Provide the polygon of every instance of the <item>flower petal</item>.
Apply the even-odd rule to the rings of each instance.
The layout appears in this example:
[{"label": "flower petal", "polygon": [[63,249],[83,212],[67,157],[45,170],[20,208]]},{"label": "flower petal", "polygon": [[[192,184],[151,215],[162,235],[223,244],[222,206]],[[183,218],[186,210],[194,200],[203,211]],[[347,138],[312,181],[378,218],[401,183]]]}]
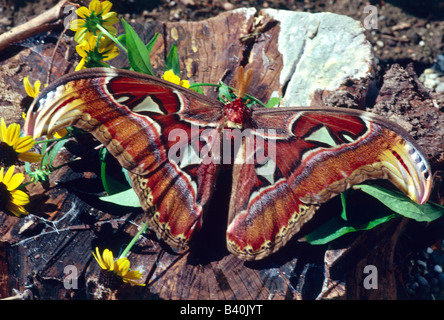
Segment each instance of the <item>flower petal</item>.
[{"label": "flower petal", "polygon": [[[25,178],[24,174],[20,173],[17,173],[10,177],[9,181],[5,181],[4,184],[7,186],[7,190],[10,191],[17,189],[17,187],[19,187],[24,180]],[[8,175],[8,172],[7,173]]]},{"label": "flower petal", "polygon": [[105,249],[103,253],[103,260],[108,270],[113,271],[114,269],[114,260],[112,252],[108,249]]},{"label": "flower petal", "polygon": [[14,150],[18,153],[22,153],[27,151],[33,147],[35,143],[35,142],[32,136],[26,136],[17,139],[13,146]]},{"label": "flower petal", "polygon": [[89,16],[90,14],[90,10],[88,8],[84,7],[81,7],[76,10],[77,15],[81,17],[82,18],[90,17]]},{"label": "flower petal", "polygon": [[30,202],[28,194],[20,190],[14,190],[10,192],[12,199],[11,201],[15,204],[21,206],[27,205]]},{"label": "flower petal", "polygon": [[88,54],[87,53],[89,50],[89,46],[88,41],[84,41],[80,44],[76,45],[76,51],[82,58],[86,58]]},{"label": "flower petal", "polygon": [[42,159],[42,155],[37,153],[31,152],[26,152],[18,154],[18,159],[25,162],[31,162],[29,163],[40,162]]},{"label": "flower petal", "polygon": [[40,80],[37,80],[34,84],[34,96],[33,96],[34,98],[37,97],[40,92],[41,83]]},{"label": "flower petal", "polygon": [[143,274],[138,270],[133,270],[129,271],[126,275],[126,278],[130,279],[134,279],[136,280],[141,278]]},{"label": "flower petal", "polygon": [[191,87],[190,86],[189,80],[181,80],[180,83],[181,86],[187,88]]},{"label": "flower petal", "polygon": [[120,52],[119,49],[120,48],[114,47],[112,50],[105,54],[107,55],[102,59],[105,61],[110,60],[114,58],[119,55]]},{"label": "flower petal", "polygon": [[85,39],[86,41],[87,37],[88,31],[86,27],[82,27],[76,32],[74,38],[77,43],[82,43]]},{"label": "flower petal", "polygon": [[102,25],[111,25],[116,23],[120,20],[117,17],[117,13],[115,12],[109,12],[105,14],[102,14],[102,19],[104,20],[102,23]]},{"label": "flower petal", "polygon": [[103,15],[107,14],[111,10],[112,4],[110,1],[103,1],[101,4],[102,14],[102,18],[104,18]]},{"label": "flower petal", "polygon": [[6,131],[6,135],[3,137],[4,139],[3,141],[8,144],[8,145],[13,146],[19,137],[20,133],[20,125],[16,124],[17,123],[13,123],[9,125]]},{"label": "flower petal", "polygon": [[176,75],[174,74],[173,70],[166,70],[162,76],[162,80],[163,79],[167,81],[171,82],[178,85],[180,84],[180,78]]},{"label": "flower petal", "polygon": [[103,25],[103,26],[111,35],[116,36],[117,32],[116,28],[112,26],[108,25]]},{"label": "flower petal", "polygon": [[29,80],[29,76],[26,76],[23,80],[26,93],[29,95],[27,96],[33,97],[34,91],[34,89],[31,84]]},{"label": "flower petal", "polygon": [[82,58],[78,65],[76,66],[75,71],[78,71],[85,68],[86,58]]},{"label": "flower petal", "polygon": [[130,283],[134,285],[143,286],[146,284],[138,282],[135,280],[140,280],[142,276],[142,274],[140,271],[136,270],[131,270],[133,271],[129,271],[123,279],[124,282]]},{"label": "flower petal", "polygon": [[96,260],[102,269],[107,270],[107,266],[106,265],[102,259],[102,258],[100,254],[99,249],[100,248],[96,247],[96,255],[93,251],[93,255]]},{"label": "flower petal", "polygon": [[130,263],[128,259],[126,258],[121,258],[116,261],[117,269],[118,270],[114,270],[122,277],[124,277],[128,272],[130,265]]},{"label": "flower petal", "polygon": [[92,0],[89,5],[89,11],[91,12],[95,12],[96,14],[100,13],[100,12],[102,8],[101,4],[99,0]]},{"label": "flower petal", "polygon": [[64,128],[59,130],[54,133],[54,137],[58,139],[64,137],[68,134],[68,132],[66,128]]},{"label": "flower petal", "polygon": [[70,24],[70,29],[73,31],[78,31],[85,26],[86,22],[82,19],[74,19],[76,20],[72,20]]},{"label": "flower petal", "polygon": [[4,119],[2,116],[0,124],[0,141],[6,141],[3,139],[5,139],[7,131],[7,127]]},{"label": "flower petal", "polygon": [[[3,180],[3,184],[4,184],[8,187],[11,179],[12,178],[15,167],[14,165],[13,165],[9,167],[9,168],[4,176]],[[10,189],[8,188],[9,189],[7,190],[12,190]]]},{"label": "flower petal", "polygon": [[19,205],[17,205],[11,202],[8,202],[6,205],[6,209],[11,212],[18,217],[22,216],[20,215],[26,215],[30,213],[23,207]]}]

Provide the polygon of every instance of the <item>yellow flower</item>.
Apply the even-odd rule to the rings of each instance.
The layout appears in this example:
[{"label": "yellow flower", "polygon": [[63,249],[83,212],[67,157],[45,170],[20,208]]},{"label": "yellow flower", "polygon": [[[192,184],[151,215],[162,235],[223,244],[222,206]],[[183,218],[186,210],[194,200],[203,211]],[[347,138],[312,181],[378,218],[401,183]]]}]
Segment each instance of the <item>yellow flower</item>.
[{"label": "yellow flower", "polygon": [[174,70],[169,70],[165,71],[162,77],[162,79],[187,88],[191,87],[190,86],[190,84],[188,80],[182,80],[172,71]]},{"label": "yellow flower", "polygon": [[36,96],[40,93],[40,89],[41,83],[38,79],[34,84],[34,86],[32,86],[29,80],[29,76],[26,76],[23,81],[24,83],[25,89],[28,95],[33,98],[38,97]]},{"label": "yellow flower", "polygon": [[[34,86],[32,86],[29,80],[29,76],[26,76],[23,81],[25,89],[28,95],[33,98],[37,97],[40,92],[41,83],[40,80],[37,80],[34,84]],[[49,84],[45,84],[45,87],[49,86],[47,85]]]},{"label": "yellow flower", "polygon": [[102,269],[108,271],[113,272],[123,280],[123,282],[141,286],[146,286],[143,284],[136,281],[140,280],[142,276],[141,272],[137,270],[130,270],[130,262],[126,257],[120,258],[114,261],[113,253],[109,250],[105,249],[103,253],[103,259],[100,254],[99,250],[96,246],[96,253],[92,252],[94,257]]},{"label": "yellow flower", "polygon": [[26,193],[22,191],[17,189],[21,184],[25,178],[22,173],[13,174],[15,166],[10,166],[5,175],[3,166],[0,170],[0,210],[5,210],[9,211],[18,217],[22,215],[27,215],[28,211],[22,206],[24,206],[29,203],[29,197]]},{"label": "yellow flower", "polygon": [[41,161],[42,155],[32,152],[27,152],[34,146],[35,142],[32,136],[28,136],[20,137],[20,125],[15,123],[8,126],[7,127],[3,117],[1,118],[0,127],[0,165],[8,167],[14,164],[19,160],[30,162],[37,162]]},{"label": "yellow flower", "polygon": [[98,37],[92,36],[80,44],[76,46],[76,51],[82,58],[75,70],[77,71],[85,68],[90,67],[103,66],[104,64],[100,61],[106,61],[115,58],[119,53],[119,49],[112,40],[104,36],[100,37],[99,43],[97,46]]},{"label": "yellow flower", "polygon": [[72,21],[70,27],[71,30],[76,32],[74,38],[77,43],[82,43],[83,41],[88,39],[92,36],[97,36],[100,31],[96,25],[100,25],[106,29],[110,34],[114,36],[117,34],[117,29],[112,25],[118,22],[117,13],[110,11],[113,4],[109,1],[105,1],[101,2],[97,0],[94,0],[90,2],[89,8],[85,7],[81,7],[75,11],[82,19],[77,19]]},{"label": "yellow flower", "polygon": [[55,132],[53,136],[55,139],[59,139],[67,135],[68,134],[68,130],[66,128],[62,128],[64,129],[61,129]]}]

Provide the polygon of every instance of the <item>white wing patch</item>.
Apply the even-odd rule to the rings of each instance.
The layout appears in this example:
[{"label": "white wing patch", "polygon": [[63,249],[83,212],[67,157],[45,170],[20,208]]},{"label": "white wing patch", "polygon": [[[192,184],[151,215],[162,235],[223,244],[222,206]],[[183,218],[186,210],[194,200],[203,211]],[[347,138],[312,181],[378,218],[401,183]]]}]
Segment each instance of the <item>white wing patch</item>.
[{"label": "white wing patch", "polygon": [[164,114],[160,108],[158,103],[157,103],[149,96],[148,95],[145,99],[132,109],[133,112],[149,112],[153,113]]},{"label": "white wing patch", "polygon": [[309,141],[319,142],[320,143],[325,144],[331,147],[338,147],[338,145],[331,135],[330,133],[325,126],[321,126],[320,128],[313,132],[308,136],[304,138],[304,140]]},{"label": "white wing patch", "polygon": [[180,160],[180,168],[182,169],[190,165],[199,164],[201,164],[202,160],[199,156],[195,149],[189,144],[187,144],[185,148],[181,151],[183,151],[183,155],[181,159]]},{"label": "white wing patch", "polygon": [[273,159],[269,158],[268,158],[267,162],[263,165],[259,167],[256,167],[255,170],[256,174],[265,178],[270,184],[274,184],[274,175],[276,168],[276,163]]}]

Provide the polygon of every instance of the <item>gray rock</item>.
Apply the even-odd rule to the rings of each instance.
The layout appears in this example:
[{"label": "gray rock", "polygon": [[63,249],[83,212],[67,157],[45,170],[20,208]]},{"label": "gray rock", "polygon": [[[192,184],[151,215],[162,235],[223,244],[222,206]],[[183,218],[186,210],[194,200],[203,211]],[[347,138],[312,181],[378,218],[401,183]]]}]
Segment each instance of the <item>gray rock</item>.
[{"label": "gray rock", "polygon": [[278,39],[278,49],[283,58],[283,68],[280,75],[280,83],[287,86],[285,94],[282,101],[281,106],[309,106],[315,91],[320,90],[337,91],[348,80],[357,80],[371,77],[374,69],[374,59],[370,44],[366,39],[361,22],[346,16],[330,13],[311,13],[269,9],[260,11],[278,20],[281,28]]}]

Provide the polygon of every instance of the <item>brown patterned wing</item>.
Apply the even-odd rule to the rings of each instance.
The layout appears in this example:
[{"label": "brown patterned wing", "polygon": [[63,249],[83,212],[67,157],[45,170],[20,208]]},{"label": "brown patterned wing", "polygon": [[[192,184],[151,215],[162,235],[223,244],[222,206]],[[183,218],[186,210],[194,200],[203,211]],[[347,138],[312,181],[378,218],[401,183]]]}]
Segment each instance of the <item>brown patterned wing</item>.
[{"label": "brown patterned wing", "polygon": [[100,141],[130,174],[134,189],[138,195],[143,209],[149,213],[151,228],[173,248],[184,249],[193,233],[201,227],[203,212],[209,201],[219,167],[211,160],[212,154],[203,152],[212,141],[201,136],[216,136],[220,129],[223,105],[217,101],[208,99],[194,92],[156,78],[129,71],[98,68],[76,72],[58,80],[45,89],[34,102],[29,111],[25,125],[25,131],[36,138],[68,126],[74,126],[89,132]]},{"label": "brown patterned wing", "polygon": [[369,179],[388,179],[417,203],[427,202],[431,188],[431,174],[429,164],[415,141],[401,128],[390,122],[361,111],[337,108],[277,108],[275,109],[255,109],[253,113],[251,134],[243,136],[243,143],[233,170],[233,186],[227,234],[227,244],[230,251],[245,260],[254,260],[263,258],[276,251],[298,232],[303,224],[310,220],[319,205],[354,185]]}]

